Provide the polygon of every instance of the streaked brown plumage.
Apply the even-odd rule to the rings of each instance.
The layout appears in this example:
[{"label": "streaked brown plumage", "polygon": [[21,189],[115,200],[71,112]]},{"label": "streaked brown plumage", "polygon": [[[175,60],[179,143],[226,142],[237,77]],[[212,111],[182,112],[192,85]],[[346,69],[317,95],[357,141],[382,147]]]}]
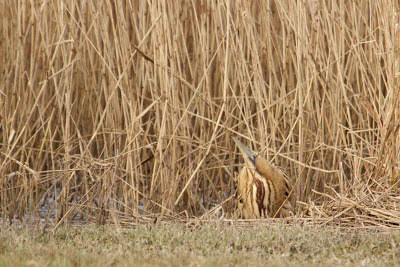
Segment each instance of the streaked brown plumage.
[{"label": "streaked brown plumage", "polygon": [[238,180],[238,198],[239,202],[238,206],[238,210],[241,216],[245,219],[255,219],[265,217],[285,217],[289,215],[291,211],[291,204],[287,199],[289,195],[289,191],[288,180],[283,172],[253,151],[248,148],[236,138],[232,137],[244,157],[246,165],[241,169]]}]

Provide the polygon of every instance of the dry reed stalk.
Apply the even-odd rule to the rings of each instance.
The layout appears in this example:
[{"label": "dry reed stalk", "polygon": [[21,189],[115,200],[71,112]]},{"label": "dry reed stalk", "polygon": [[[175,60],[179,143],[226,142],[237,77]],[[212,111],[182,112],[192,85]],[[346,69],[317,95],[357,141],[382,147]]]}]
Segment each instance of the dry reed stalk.
[{"label": "dry reed stalk", "polygon": [[316,222],[343,223],[350,225],[365,221],[364,225],[398,226],[399,192],[399,41],[399,3],[395,1],[264,1],[135,1],[64,1],[36,2],[6,0],[2,7],[0,39],[0,210],[3,224],[17,220],[31,224],[52,223],[53,227],[78,221],[121,224],[146,222],[158,217],[183,221],[196,216],[232,216],[235,208],[235,174],[242,163],[234,152],[231,134],[244,139],[265,157],[283,167],[296,183],[294,195],[298,220],[309,221],[314,216]]}]

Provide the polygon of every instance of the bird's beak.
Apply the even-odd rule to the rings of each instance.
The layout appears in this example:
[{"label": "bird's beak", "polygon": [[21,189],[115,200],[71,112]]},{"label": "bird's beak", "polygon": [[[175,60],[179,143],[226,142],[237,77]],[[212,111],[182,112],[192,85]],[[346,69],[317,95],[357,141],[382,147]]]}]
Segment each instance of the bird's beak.
[{"label": "bird's beak", "polygon": [[235,142],[243,156],[246,161],[246,162],[253,170],[255,167],[255,157],[257,154],[257,153],[248,148],[241,142],[236,138],[232,136],[232,138]]}]

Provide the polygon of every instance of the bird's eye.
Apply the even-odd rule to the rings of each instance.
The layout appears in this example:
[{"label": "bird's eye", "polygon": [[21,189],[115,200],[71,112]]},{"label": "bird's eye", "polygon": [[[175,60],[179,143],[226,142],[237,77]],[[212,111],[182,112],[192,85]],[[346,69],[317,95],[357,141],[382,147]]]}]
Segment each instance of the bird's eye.
[{"label": "bird's eye", "polygon": [[240,199],[239,202],[241,205],[243,203],[243,199]]}]

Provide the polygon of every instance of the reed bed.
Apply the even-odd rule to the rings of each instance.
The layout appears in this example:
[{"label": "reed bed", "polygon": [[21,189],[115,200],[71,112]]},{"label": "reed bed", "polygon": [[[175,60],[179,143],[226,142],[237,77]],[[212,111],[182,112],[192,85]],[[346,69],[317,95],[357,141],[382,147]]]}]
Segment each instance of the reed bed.
[{"label": "reed bed", "polygon": [[230,136],[235,136],[286,171],[294,182],[292,201],[296,211],[295,220],[363,227],[370,226],[399,227],[400,223],[399,61],[399,1],[208,1],[140,1],[136,0],[114,1],[42,1],[4,0],[1,6],[0,51],[0,209],[3,224],[14,223],[57,226],[79,222],[113,223],[119,225],[154,221],[154,219],[173,220],[207,219],[234,220],[235,200],[235,177],[243,162]]}]

